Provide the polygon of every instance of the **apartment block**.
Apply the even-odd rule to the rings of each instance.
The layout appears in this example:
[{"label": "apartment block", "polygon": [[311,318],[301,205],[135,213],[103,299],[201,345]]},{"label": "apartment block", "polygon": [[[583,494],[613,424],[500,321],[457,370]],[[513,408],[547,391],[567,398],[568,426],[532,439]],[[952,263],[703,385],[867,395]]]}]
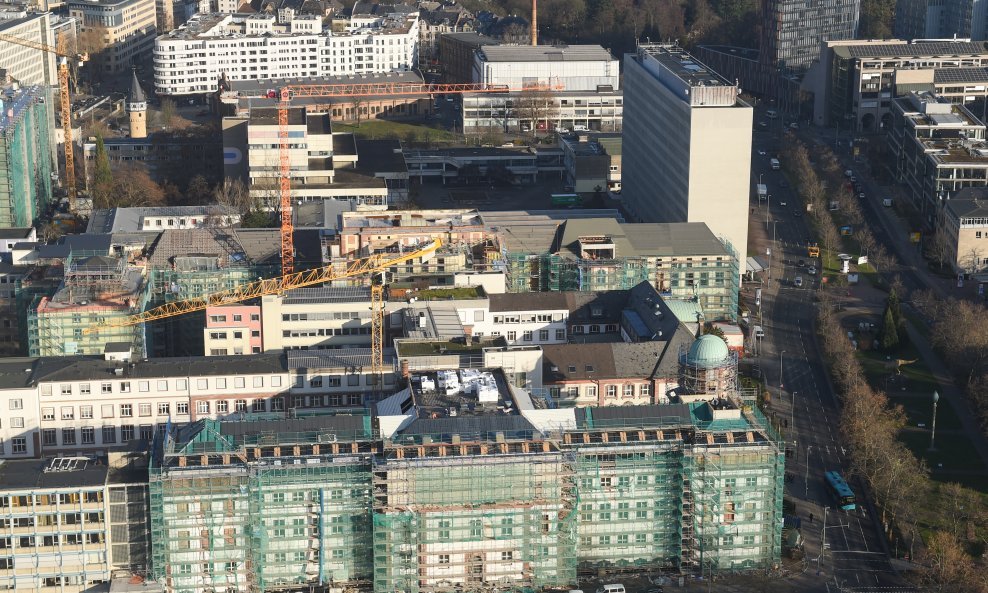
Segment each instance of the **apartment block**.
[{"label": "apartment block", "polygon": [[261,318],[261,307],[256,305],[235,304],[206,308],[206,323],[203,333],[204,352],[205,356],[217,356],[255,354],[263,351],[263,334]]},{"label": "apartment block", "polygon": [[246,14],[199,14],[179,28],[159,37],[154,44],[156,93],[162,95],[204,95],[216,92],[220,80],[267,80],[347,75],[412,70],[418,65],[419,20],[417,11],[409,12],[397,8],[395,13],[368,16],[354,15],[342,32],[325,29],[319,15],[279,11],[277,15],[264,13]]},{"label": "apartment block", "polygon": [[892,124],[888,139],[890,150],[894,156],[896,180],[908,186],[908,195],[916,209],[924,214],[927,223],[932,229],[938,212],[945,202],[965,187],[988,187],[988,143],[985,139],[986,125],[964,106],[952,104],[929,93],[911,93],[892,101]]},{"label": "apartment block", "polygon": [[10,379],[2,389],[5,403],[0,409],[0,459],[35,458],[57,454],[89,455],[129,449],[138,441],[149,441],[167,424],[186,425],[206,418],[220,420],[283,418],[287,415],[324,414],[365,407],[384,392],[393,393],[398,378],[392,348],[385,348],[383,382],[373,375],[370,348],[262,353],[246,356],[191,357],[139,359],[130,357],[128,352],[114,349],[101,356],[54,357],[15,359],[0,364],[4,376]]},{"label": "apartment block", "polygon": [[753,108],[739,98],[739,88],[701,63],[677,46],[664,44],[639,45],[637,52],[625,57],[626,126],[623,135],[622,159],[627,159],[622,178],[622,201],[636,221],[655,223],[705,223],[735,257],[742,260],[747,253],[747,215],[749,196]]},{"label": "apartment block", "polygon": [[40,593],[51,591],[78,593],[109,590],[109,583],[115,572],[144,573],[149,564],[147,469],[122,461],[120,456],[96,458],[67,456],[38,460],[0,461],[0,589]]},{"label": "apartment block", "polygon": [[910,42],[894,39],[890,40],[829,41],[821,45],[819,73],[807,80],[815,80],[814,97],[814,121],[819,125],[835,126],[839,129],[868,132],[888,129],[892,124],[892,107],[894,98],[912,91],[926,91],[933,87],[938,76],[944,81],[953,77],[952,70],[978,68],[988,65],[988,47],[985,42],[953,41],[924,41]]},{"label": "apartment block", "polygon": [[649,282],[665,298],[696,300],[709,320],[736,318],[740,274],[736,257],[704,223],[624,223],[612,218],[597,218],[591,210],[585,218],[575,218],[571,213],[566,221],[540,212],[514,213],[484,213],[483,218],[489,226],[499,228],[498,239],[503,251],[504,268],[509,292],[544,291],[592,291],[627,290],[644,281]]},{"label": "apartment block", "polygon": [[[780,441],[759,413],[705,403],[573,409],[545,409],[540,398],[510,386],[498,367],[459,370],[410,370],[409,386],[374,406],[374,413],[239,423],[200,422],[184,431],[170,430],[150,470],[153,575],[170,591],[236,590],[317,584],[321,578],[342,585],[369,581],[374,592],[431,592],[457,586],[471,592],[494,586],[563,587],[576,585],[578,571],[627,567],[708,572],[768,567],[779,561],[784,454]],[[721,536],[726,521],[731,524],[732,538]]]},{"label": "apartment block", "polygon": [[93,58],[104,73],[117,74],[128,71],[133,65],[150,57],[154,47],[156,31],[156,0],[68,0],[69,13],[80,25],[80,35],[91,34],[101,36],[104,48]]},{"label": "apartment block", "polygon": [[983,188],[966,188],[956,192],[952,198],[944,202],[937,219],[937,230],[945,244],[947,258],[956,273],[979,274],[988,270],[988,189]]},{"label": "apartment block", "polygon": [[[338,287],[299,288],[280,295],[267,295],[261,298],[261,305],[240,305],[213,307],[206,310],[207,324],[203,331],[206,355],[211,356],[265,352],[276,350],[307,350],[369,348],[371,344],[371,316],[369,287]],[[388,302],[386,310],[394,305]]]},{"label": "apartment block", "polygon": [[[0,112],[0,228],[31,227],[46,210],[53,200],[52,174],[57,172],[54,148],[54,122],[53,97],[48,86],[16,87],[12,85],[2,89],[0,96],[4,108]],[[46,62],[39,59],[37,63]]]}]

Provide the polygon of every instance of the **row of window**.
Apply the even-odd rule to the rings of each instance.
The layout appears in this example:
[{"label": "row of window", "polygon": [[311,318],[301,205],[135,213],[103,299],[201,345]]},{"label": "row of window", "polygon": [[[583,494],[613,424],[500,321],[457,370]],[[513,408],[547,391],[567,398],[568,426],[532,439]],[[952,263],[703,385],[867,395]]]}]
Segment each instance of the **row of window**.
[{"label": "row of window", "polygon": [[[132,393],[133,381],[122,381],[118,382],[103,382],[97,385],[101,394]],[[230,387],[237,389],[247,388],[247,377],[235,377],[231,380],[225,377],[220,377],[212,380],[214,389],[226,389]],[[91,395],[93,391],[93,385],[89,383],[79,383],[77,393],[74,385],[63,383],[58,386],[60,395],[66,396],[75,395]],[[168,392],[172,381],[165,379],[156,381],[156,392]],[[210,390],[210,378],[197,378],[195,384],[197,390]],[[175,379],[174,384],[174,390],[180,392],[186,391],[188,387],[188,379]],[[137,391],[141,393],[149,393],[151,389],[151,381],[137,381]],[[262,388],[266,386],[265,376],[256,376],[251,379],[252,388]],[[282,376],[275,375],[270,377],[268,387],[282,387]],[[51,396],[53,392],[53,384],[41,384],[41,396]],[[14,405],[23,406],[22,400],[12,399],[10,403],[10,410],[23,409]]]},{"label": "row of window", "polygon": [[[645,397],[650,397],[652,394],[652,385],[648,383],[637,385],[637,391],[635,384],[627,383],[620,386],[620,393],[622,397],[631,398],[636,396],[636,390],[638,396]],[[550,387],[550,393],[554,398],[565,397],[571,399],[578,399],[581,394],[581,386],[569,386],[564,388],[556,387]],[[598,397],[598,387],[595,383],[594,385],[584,385],[582,390],[587,398],[594,398]],[[617,398],[619,393],[619,385],[612,384],[605,386],[605,398]],[[575,372],[575,366],[570,366],[570,372]]]},{"label": "row of window", "polygon": [[[495,324],[500,324],[505,323],[509,324],[516,323],[534,323],[538,322],[545,323],[564,321],[566,316],[563,313],[541,314],[529,314],[495,315],[493,319]],[[477,311],[475,314],[475,321],[483,321],[483,311]],[[480,313],[480,319],[476,319],[476,313]]]},{"label": "row of window", "polygon": [[[555,341],[566,341],[566,329],[558,329],[554,331]],[[531,330],[522,331],[522,341],[530,342],[534,341],[535,333]],[[545,342],[549,340],[550,330],[538,330],[538,338],[539,342]],[[518,331],[507,331],[506,336],[507,342],[515,342],[518,338]],[[497,337],[503,334],[499,331],[493,331],[490,335]],[[483,332],[475,332],[476,337],[483,337]]]},{"label": "row of window", "polygon": [[7,549],[13,549],[16,542],[16,548],[54,547],[64,545],[99,544],[103,542],[103,532],[90,532],[88,533],[70,533],[62,534],[17,536],[13,537],[0,537],[0,550]]},{"label": "row of window", "polygon": [[[212,323],[226,323],[228,318],[226,314],[221,315],[210,315],[208,320]],[[231,316],[233,322],[243,322],[243,314],[232,314]],[[260,314],[250,314],[250,322],[260,322]]]},{"label": "row of window", "polygon": [[[84,445],[97,445],[96,439],[97,431],[96,427],[84,427],[80,428],[42,429],[41,434],[42,445],[48,447]],[[135,439],[135,434],[139,434],[140,439],[151,441],[155,430],[154,425],[140,425],[138,430],[134,425],[120,425],[119,430],[119,443],[126,443]],[[105,445],[118,443],[118,426],[102,426],[100,430],[101,444]]]}]

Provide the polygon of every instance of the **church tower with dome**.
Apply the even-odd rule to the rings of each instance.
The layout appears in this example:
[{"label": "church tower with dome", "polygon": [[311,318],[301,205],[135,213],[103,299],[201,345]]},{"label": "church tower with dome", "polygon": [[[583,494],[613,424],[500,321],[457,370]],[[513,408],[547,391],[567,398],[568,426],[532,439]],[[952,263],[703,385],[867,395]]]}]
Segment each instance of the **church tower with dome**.
[{"label": "church tower with dome", "polygon": [[681,348],[679,356],[679,387],[675,392],[683,402],[707,401],[716,406],[720,402],[731,402],[738,398],[738,354],[729,349],[725,341],[717,335],[708,334],[699,336],[692,344]]}]

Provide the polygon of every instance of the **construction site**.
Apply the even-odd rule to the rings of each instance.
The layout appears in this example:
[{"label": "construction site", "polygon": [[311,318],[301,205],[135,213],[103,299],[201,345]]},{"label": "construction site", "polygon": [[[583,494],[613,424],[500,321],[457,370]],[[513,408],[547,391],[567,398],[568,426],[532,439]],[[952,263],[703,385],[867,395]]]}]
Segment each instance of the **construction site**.
[{"label": "construction site", "polygon": [[137,326],[118,326],[102,328],[98,331],[86,332],[93,326],[112,322],[142,312],[150,299],[145,267],[131,264],[124,258],[73,252],[65,258],[63,276],[57,290],[51,295],[36,294],[28,307],[27,320],[28,351],[30,356],[102,355],[107,344],[114,343],[128,344],[133,355],[141,357],[146,355],[143,327]]},{"label": "construction site", "polygon": [[182,428],[171,427],[157,443],[150,473],[152,574],[171,592],[372,590],[376,593],[484,592],[578,586],[584,577],[645,571],[690,574],[772,567],[780,561],[784,446],[758,411],[732,405],[726,396],[715,406],[703,401],[660,405],[554,409],[544,400],[510,384],[499,368],[476,370],[409,370],[407,386],[376,404],[373,413],[233,423],[204,420]]},{"label": "construction site", "polygon": [[53,134],[51,128],[54,117],[52,94],[48,88],[37,86],[20,88],[16,85],[3,85],[0,89],[0,228],[25,227],[32,226],[46,211],[53,201],[52,174],[59,172],[54,159]]},{"label": "construction site", "polygon": [[[265,278],[276,275],[279,267],[277,259],[278,238],[276,233],[262,229],[243,229],[213,227],[163,231],[148,249],[150,296],[149,308],[184,300],[199,298],[209,294],[232,289],[261,277]],[[202,329],[205,324],[205,315],[201,311],[158,321],[149,325],[147,332],[149,353],[156,356],[203,355]]]}]

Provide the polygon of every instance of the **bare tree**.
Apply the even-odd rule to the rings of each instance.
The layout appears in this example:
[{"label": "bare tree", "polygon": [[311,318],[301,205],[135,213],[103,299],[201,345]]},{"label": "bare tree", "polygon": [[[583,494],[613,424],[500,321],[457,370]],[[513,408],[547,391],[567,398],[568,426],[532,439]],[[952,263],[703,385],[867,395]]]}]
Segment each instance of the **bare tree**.
[{"label": "bare tree", "polygon": [[362,115],[366,114],[367,110],[367,103],[365,97],[355,96],[350,100],[351,111],[357,126],[360,126]]},{"label": "bare tree", "polygon": [[556,96],[551,90],[544,88],[533,88],[522,91],[515,104],[514,111],[519,121],[531,123],[531,134],[535,135],[540,128],[549,131],[551,123],[558,121],[559,111]]},{"label": "bare tree", "polygon": [[945,264],[949,263],[955,264],[957,259],[953,251],[952,241],[950,235],[942,224],[937,224],[935,231],[931,239],[927,245],[928,252],[932,259],[937,262],[942,270]]},{"label": "bare tree", "polygon": [[250,191],[241,179],[226,178],[223,183],[216,186],[214,193],[216,202],[233,210],[242,216],[249,212],[258,208],[258,199],[251,195]]}]

